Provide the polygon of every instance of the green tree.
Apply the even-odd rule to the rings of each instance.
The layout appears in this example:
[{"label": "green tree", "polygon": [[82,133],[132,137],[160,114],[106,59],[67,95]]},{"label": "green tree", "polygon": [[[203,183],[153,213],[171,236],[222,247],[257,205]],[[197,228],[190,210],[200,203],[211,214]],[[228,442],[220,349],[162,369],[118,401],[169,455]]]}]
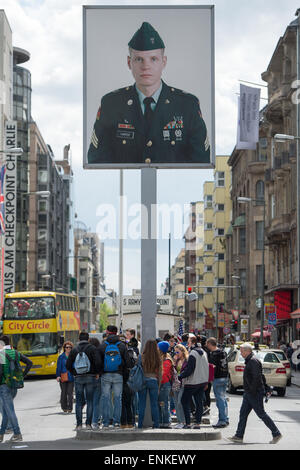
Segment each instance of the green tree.
[{"label": "green tree", "polygon": [[100,332],[104,332],[109,324],[108,316],[113,314],[114,313],[112,308],[110,308],[105,302],[100,305],[100,309],[99,311],[100,315],[99,328]]}]

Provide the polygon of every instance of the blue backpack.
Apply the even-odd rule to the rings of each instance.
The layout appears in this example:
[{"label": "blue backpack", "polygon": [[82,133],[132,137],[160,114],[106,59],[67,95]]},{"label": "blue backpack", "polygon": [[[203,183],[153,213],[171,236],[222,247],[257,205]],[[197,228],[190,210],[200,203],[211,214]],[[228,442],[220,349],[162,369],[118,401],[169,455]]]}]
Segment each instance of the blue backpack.
[{"label": "blue backpack", "polygon": [[104,372],[114,372],[118,371],[119,367],[122,363],[122,360],[120,352],[118,346],[120,343],[120,341],[114,344],[108,343],[106,340],[105,343],[107,346],[105,350],[104,363]]},{"label": "blue backpack", "polygon": [[74,364],[74,370],[75,368],[77,374],[79,375],[86,374],[90,371],[90,361],[88,357],[84,351],[79,351],[76,356]]},{"label": "blue backpack", "polygon": [[142,367],[141,358],[141,354],[138,359],[138,363],[130,370],[129,377],[127,383],[128,387],[134,392],[138,392],[142,390],[144,387],[145,383],[145,379],[144,372]]}]

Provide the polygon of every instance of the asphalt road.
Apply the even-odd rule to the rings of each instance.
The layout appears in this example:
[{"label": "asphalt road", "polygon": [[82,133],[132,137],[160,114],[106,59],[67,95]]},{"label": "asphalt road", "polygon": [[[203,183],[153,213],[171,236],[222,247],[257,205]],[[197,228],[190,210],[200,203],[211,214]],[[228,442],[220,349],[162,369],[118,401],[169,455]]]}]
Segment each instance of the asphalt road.
[{"label": "asphalt road", "polygon": [[[268,443],[271,439],[271,433],[252,411],[249,417],[243,445],[230,443],[226,438],[233,435],[236,429],[242,397],[242,392],[236,395],[229,395],[229,407],[230,425],[222,431],[222,439],[216,441],[196,442],[157,441],[153,442],[139,441],[132,442],[128,431],[128,441],[120,443],[112,440],[111,444],[93,440],[85,441],[75,439],[75,414],[66,415],[61,411],[59,403],[60,389],[55,379],[31,379],[26,381],[24,389],[20,390],[15,400],[15,407],[24,441],[19,443],[11,444],[7,442],[11,435],[5,435],[5,441],[0,446],[0,450],[102,450],[110,457],[114,451],[124,451],[128,452],[136,450],[158,450],[170,452],[182,451],[209,450],[300,450],[300,388],[295,386],[288,387],[286,397],[281,398],[274,395],[266,406],[267,411],[275,422],[283,435],[283,439],[275,446]],[[214,402],[212,402],[211,415],[212,424],[217,421],[217,410]]]}]

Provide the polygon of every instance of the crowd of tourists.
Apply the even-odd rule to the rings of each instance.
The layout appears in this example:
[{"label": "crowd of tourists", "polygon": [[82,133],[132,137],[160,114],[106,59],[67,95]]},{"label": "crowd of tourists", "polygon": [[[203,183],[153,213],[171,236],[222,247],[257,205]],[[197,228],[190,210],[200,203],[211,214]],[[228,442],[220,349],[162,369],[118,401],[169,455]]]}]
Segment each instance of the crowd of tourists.
[{"label": "crowd of tourists", "polygon": [[[78,345],[66,342],[63,347],[63,352],[58,360],[56,376],[61,388],[61,408],[66,413],[71,412],[73,407],[73,390],[75,386],[76,408],[76,430],[81,430],[85,424],[85,429],[98,430],[139,427],[199,429],[203,415],[210,414],[210,392],[213,387],[220,418],[214,427],[224,427],[229,424],[226,395],[228,370],[226,353],[218,346],[215,339],[183,333],[181,341],[169,334],[162,338],[150,339],[146,342],[142,351],[134,329],[127,329],[124,335],[118,333],[117,327],[109,325],[102,342],[85,332],[80,333]],[[142,374],[142,384],[138,387],[134,381],[139,369]],[[149,396],[150,414],[146,412],[147,396]],[[86,422],[83,424],[83,409],[86,404]]]}]

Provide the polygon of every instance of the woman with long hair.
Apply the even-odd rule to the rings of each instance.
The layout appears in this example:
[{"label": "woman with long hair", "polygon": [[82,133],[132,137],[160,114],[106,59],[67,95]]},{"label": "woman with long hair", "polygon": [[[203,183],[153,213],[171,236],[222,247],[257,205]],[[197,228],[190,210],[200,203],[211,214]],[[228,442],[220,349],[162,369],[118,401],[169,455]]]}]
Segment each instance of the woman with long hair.
[{"label": "woman with long hair", "polygon": [[163,371],[160,390],[158,399],[160,407],[160,427],[164,429],[171,427],[170,404],[170,399],[171,387],[173,376],[173,362],[172,358],[168,352],[170,346],[167,341],[158,342],[158,346],[163,364]]},{"label": "woman with long hair", "polygon": [[159,428],[159,415],[158,398],[159,388],[162,376],[162,360],[155,340],[148,340],[145,345],[141,358],[145,379],[145,385],[143,389],[138,392],[139,398],[139,405],[138,428],[142,428],[144,419],[146,405],[147,393],[149,392],[153,428]]},{"label": "woman with long hair", "polygon": [[[175,390],[173,388],[173,394],[175,403],[176,415],[178,424],[174,427],[177,429],[180,429],[184,427],[185,422],[185,418],[183,408],[181,402],[181,400],[184,388],[181,383],[181,386]],[[189,355],[187,349],[181,344],[177,344],[175,347],[174,365],[178,376],[180,375],[181,371],[183,371],[187,364],[188,359]]]},{"label": "woman with long hair", "polygon": [[73,343],[67,340],[63,345],[63,352],[58,358],[57,362],[56,377],[57,382],[60,384],[61,392],[61,397],[60,399],[61,407],[64,413],[71,413],[73,408],[73,398],[74,382],[74,378],[72,374],[68,370],[67,372],[66,363],[70,353],[73,348]]}]

